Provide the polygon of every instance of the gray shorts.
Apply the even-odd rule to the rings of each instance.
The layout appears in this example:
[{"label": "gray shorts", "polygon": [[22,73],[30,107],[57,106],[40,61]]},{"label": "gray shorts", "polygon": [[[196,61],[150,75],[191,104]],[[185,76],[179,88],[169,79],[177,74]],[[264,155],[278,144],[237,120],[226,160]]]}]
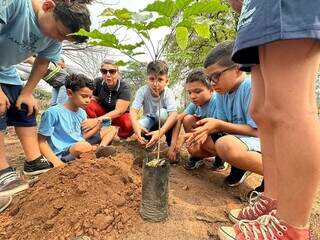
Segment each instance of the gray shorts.
[{"label": "gray shorts", "polygon": [[271,42],[281,40],[308,38],[320,40],[320,0],[244,0],[241,14],[238,25],[238,31],[233,54],[233,61],[242,64],[259,64],[259,60],[258,47]]},{"label": "gray shorts", "polygon": [[260,139],[256,137],[253,137],[241,135],[232,135],[234,136],[239,139],[239,140],[245,144],[248,150],[249,151],[253,151],[261,153],[261,150]]}]

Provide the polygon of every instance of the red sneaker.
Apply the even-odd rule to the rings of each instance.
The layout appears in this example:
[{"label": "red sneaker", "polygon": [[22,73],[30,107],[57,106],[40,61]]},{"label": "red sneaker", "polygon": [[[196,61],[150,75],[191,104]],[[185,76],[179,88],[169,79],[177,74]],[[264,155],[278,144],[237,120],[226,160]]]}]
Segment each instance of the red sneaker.
[{"label": "red sneaker", "polygon": [[229,218],[233,223],[237,223],[241,220],[255,220],[264,215],[268,215],[271,211],[275,210],[277,206],[277,201],[259,194],[257,198],[257,194],[252,194],[251,196],[255,195],[255,197],[250,197],[249,203],[250,205],[242,209],[234,209],[229,212]]},{"label": "red sneaker", "polygon": [[261,217],[256,220],[252,221],[247,221],[245,220],[241,221],[233,227],[221,227],[218,232],[219,240],[310,240],[310,233],[309,229],[299,229],[291,226],[284,222],[277,219],[273,214],[269,214]]}]

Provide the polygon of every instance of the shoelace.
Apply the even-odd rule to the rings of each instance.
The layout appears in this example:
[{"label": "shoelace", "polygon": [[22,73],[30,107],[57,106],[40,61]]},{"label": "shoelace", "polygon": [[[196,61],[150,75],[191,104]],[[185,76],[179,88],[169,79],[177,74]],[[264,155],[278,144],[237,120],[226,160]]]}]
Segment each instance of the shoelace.
[{"label": "shoelace", "polygon": [[42,157],[40,160],[40,162],[45,164],[49,166],[50,164],[48,160],[46,158]]},{"label": "shoelace", "polygon": [[[281,224],[279,220],[274,216],[270,214],[271,215],[265,215],[254,221],[243,220],[239,222],[239,227],[240,231],[245,235],[246,240],[259,240],[259,236],[263,236],[263,240],[277,240],[276,234],[281,237],[283,234],[287,229],[287,227]],[[255,239],[251,239],[250,234],[251,233],[252,233]],[[268,238],[268,236],[272,237],[272,239]]]},{"label": "shoelace", "polygon": [[257,216],[258,212],[262,213],[262,210],[266,210],[265,204],[266,206],[268,203],[268,201],[261,198],[261,193],[259,193],[255,191],[252,191],[249,198],[249,206],[245,208],[242,210],[242,214],[245,215],[246,213],[249,214],[249,211],[252,210],[255,216],[256,214]]}]

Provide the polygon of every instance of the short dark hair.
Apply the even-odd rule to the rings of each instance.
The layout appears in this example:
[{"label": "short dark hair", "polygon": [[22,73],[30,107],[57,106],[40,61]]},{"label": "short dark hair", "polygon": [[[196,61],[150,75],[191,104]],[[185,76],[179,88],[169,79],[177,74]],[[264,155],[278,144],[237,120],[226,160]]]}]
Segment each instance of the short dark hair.
[{"label": "short dark hair", "polygon": [[87,77],[83,74],[71,74],[67,76],[66,77],[66,81],[65,83],[66,89],[69,89],[74,92],[78,91],[81,89],[86,87],[92,90],[94,89],[94,87],[93,80]]},{"label": "short dark hair", "polygon": [[205,73],[203,69],[199,69],[192,71],[188,76],[187,75],[186,84],[193,82],[200,82],[204,84],[207,88],[211,88],[211,84],[206,73]]},{"label": "short dark hair", "polygon": [[104,59],[101,65],[101,67],[102,69],[103,65],[107,64],[105,65],[111,65],[117,68],[115,69],[118,69],[117,63],[113,60],[109,59],[105,59],[105,61]]},{"label": "short dark hair", "polygon": [[212,65],[217,64],[218,64],[224,67],[230,67],[235,64],[234,63],[232,60],[232,54],[234,45],[234,41],[226,41],[219,43],[207,56],[204,62],[204,67],[206,68]]},{"label": "short dark hair", "polygon": [[158,75],[168,75],[168,70],[169,70],[168,66],[166,62],[161,60],[151,61],[147,66],[147,75],[153,74]]},{"label": "short dark hair", "polygon": [[[56,5],[53,12],[55,19],[61,21],[63,25],[69,29],[73,33],[78,32],[82,28],[86,30],[86,31],[90,31],[91,22],[90,17],[90,13],[88,9],[86,4],[90,3],[94,0],[55,0]],[[73,39],[78,43],[82,43],[86,41],[89,37],[73,35]]]}]

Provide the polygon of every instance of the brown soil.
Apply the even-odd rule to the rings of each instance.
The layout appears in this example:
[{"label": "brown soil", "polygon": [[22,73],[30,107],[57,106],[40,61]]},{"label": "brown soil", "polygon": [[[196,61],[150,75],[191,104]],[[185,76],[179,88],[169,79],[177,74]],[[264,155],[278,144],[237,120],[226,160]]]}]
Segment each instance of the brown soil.
[{"label": "brown soil", "polygon": [[[217,228],[222,225],[231,225],[226,216],[229,209],[242,205],[241,195],[259,184],[261,178],[253,174],[239,188],[228,188],[223,185],[223,179],[228,172],[220,173],[213,173],[210,169],[208,161],[204,167],[192,172],[186,172],[181,165],[172,166],[170,171],[169,218],[164,223],[151,223],[143,222],[139,216],[141,173],[139,165],[147,153],[135,143],[116,143],[117,155],[107,158],[95,159],[94,154],[89,154],[62,169],[54,169],[42,175],[38,179],[28,191],[15,197],[13,202],[6,212],[0,214],[0,240],[7,240],[11,239],[18,240],[66,239],[75,240],[77,236],[89,236],[91,240],[97,239],[156,240],[164,239],[173,240],[185,240],[216,239]],[[22,150],[14,135],[10,132],[6,144],[9,159],[12,164],[20,169],[24,159]],[[313,239],[320,239],[320,201],[318,200],[313,211],[312,219]],[[184,152],[181,157],[187,158]]]}]

